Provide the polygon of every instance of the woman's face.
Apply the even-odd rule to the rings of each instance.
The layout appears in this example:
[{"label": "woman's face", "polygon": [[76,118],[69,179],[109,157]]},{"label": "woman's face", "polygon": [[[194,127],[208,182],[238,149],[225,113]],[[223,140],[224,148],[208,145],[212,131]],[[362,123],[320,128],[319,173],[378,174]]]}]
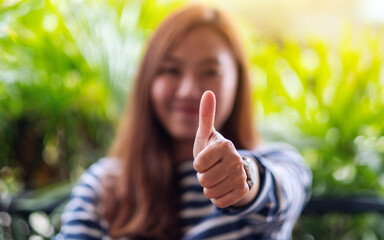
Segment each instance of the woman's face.
[{"label": "woman's face", "polygon": [[155,112],[162,125],[175,140],[194,140],[198,125],[199,115],[199,105],[202,94],[207,90],[212,90],[216,96],[216,105],[215,128],[219,131],[231,113],[234,103],[238,82],[236,65],[232,54],[224,39],[218,33],[206,26],[195,28],[186,34],[166,55],[159,67],[158,71],[151,88],[151,96]]}]

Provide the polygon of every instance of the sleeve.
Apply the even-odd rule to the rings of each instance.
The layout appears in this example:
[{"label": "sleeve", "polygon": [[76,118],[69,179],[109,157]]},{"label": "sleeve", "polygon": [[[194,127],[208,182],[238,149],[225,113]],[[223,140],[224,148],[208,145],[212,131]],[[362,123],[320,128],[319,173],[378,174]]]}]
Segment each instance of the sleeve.
[{"label": "sleeve", "polygon": [[100,176],[103,171],[102,160],[92,165],[88,170],[83,173],[78,182],[73,189],[69,200],[65,208],[61,217],[61,228],[59,233],[53,238],[54,240],[69,239],[101,239],[105,232],[100,223],[100,217],[98,216],[97,205],[100,195],[101,189]]},{"label": "sleeve", "polygon": [[[310,198],[310,192],[312,180],[312,174],[310,169],[301,155],[296,149],[289,144],[272,144],[264,146],[253,151],[238,151],[242,156],[252,156],[263,170],[260,175],[260,187],[259,192],[254,200],[246,206],[237,209],[231,208],[221,209],[225,214],[236,215],[243,218],[249,224],[257,226],[264,225],[271,230],[267,235],[274,236],[273,239],[284,239],[291,234],[293,227],[303,208]],[[267,228],[265,232],[269,232]]]}]

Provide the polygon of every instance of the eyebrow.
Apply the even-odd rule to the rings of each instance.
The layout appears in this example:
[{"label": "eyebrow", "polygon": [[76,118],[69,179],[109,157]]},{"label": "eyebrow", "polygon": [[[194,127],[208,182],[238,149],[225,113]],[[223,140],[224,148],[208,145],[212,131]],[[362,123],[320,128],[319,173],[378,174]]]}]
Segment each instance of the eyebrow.
[{"label": "eyebrow", "polygon": [[[217,58],[213,57],[208,57],[203,60],[204,61],[199,62],[198,66],[199,65],[216,64],[220,64],[220,62]],[[163,62],[169,62],[178,64],[182,64],[183,62],[182,60],[176,57],[167,55],[164,59]]]},{"label": "eyebrow", "polygon": [[201,65],[212,64],[216,64],[218,65],[220,63],[218,59],[214,57],[210,57],[203,60],[203,61],[198,64]]},{"label": "eyebrow", "polygon": [[171,56],[166,56],[163,61],[166,62],[168,62],[179,63],[179,64],[183,62],[179,59],[175,57]]}]

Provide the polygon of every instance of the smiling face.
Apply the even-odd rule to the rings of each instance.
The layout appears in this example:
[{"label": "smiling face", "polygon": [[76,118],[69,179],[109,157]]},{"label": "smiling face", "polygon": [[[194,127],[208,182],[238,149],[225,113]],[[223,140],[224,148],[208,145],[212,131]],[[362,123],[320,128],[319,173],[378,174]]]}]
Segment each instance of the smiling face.
[{"label": "smiling face", "polygon": [[207,26],[202,26],[193,29],[189,32],[168,52],[163,60],[160,64],[157,74],[151,87],[151,95],[152,101],[156,115],[163,126],[174,140],[182,140],[193,141],[195,136],[198,125],[200,99],[205,90],[210,90],[215,93],[217,102],[215,123],[215,127],[218,131],[222,127],[230,115],[233,107],[238,83],[237,70],[235,61],[231,52],[225,40],[216,32],[211,28]]}]

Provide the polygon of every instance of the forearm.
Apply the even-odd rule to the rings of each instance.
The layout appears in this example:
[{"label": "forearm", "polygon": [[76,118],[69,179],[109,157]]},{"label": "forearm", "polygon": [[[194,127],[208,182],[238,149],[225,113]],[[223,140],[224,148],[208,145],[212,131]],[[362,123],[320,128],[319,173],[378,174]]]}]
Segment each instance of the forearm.
[{"label": "forearm", "polygon": [[266,172],[269,172],[274,183],[269,186],[270,188],[269,193],[271,197],[270,203],[275,209],[271,212],[276,214],[275,217],[284,216],[288,215],[292,217],[296,216],[301,213],[302,208],[309,199],[312,179],[312,175],[310,169],[298,151],[294,148],[285,144],[274,144],[276,145],[271,145],[266,149],[259,149],[255,151],[260,154],[259,162],[264,167]]},{"label": "forearm", "polygon": [[267,150],[245,151],[239,151],[240,155],[248,157],[254,155],[258,171],[258,184],[250,189],[249,193],[238,202],[231,206],[236,208],[243,207],[248,205],[256,211],[255,209],[261,209],[265,207],[269,208],[274,205],[275,210],[268,211],[271,213],[281,214],[291,212],[299,213],[302,207],[310,197],[311,175],[310,170],[298,152],[293,148],[288,148],[283,145],[279,146]]}]

